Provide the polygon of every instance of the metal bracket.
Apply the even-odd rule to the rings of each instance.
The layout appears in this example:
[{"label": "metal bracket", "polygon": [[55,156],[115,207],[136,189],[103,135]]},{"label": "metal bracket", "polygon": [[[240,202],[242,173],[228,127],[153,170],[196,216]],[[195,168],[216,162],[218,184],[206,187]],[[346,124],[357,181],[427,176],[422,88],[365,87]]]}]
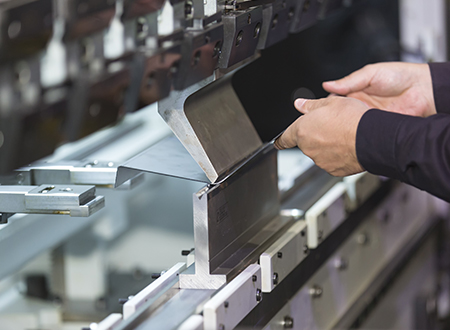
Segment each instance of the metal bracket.
[{"label": "metal bracket", "polygon": [[60,214],[69,215],[73,217],[87,217],[104,207],[105,203],[103,196],[95,196],[95,187],[91,186],[51,185],[42,185],[40,186],[0,186],[0,208],[1,220],[4,221],[10,216],[15,213],[42,214]]},{"label": "metal bracket", "polygon": [[[16,185],[41,185],[50,183],[61,185],[92,185],[104,187],[113,188],[115,184],[117,171],[117,165],[113,162],[100,162],[95,160],[93,161],[70,161],[50,163],[38,163],[25,167],[20,168],[16,170],[14,175],[1,181],[5,184]],[[131,188],[142,181],[144,175],[137,175],[129,180],[127,185],[120,186],[122,188]]]}]

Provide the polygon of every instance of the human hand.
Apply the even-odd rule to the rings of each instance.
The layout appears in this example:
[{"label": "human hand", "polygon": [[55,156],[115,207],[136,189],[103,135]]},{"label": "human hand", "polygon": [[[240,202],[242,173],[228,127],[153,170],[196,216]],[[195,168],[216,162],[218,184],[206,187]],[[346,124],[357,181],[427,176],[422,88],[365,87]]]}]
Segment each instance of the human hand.
[{"label": "human hand", "polygon": [[297,99],[294,104],[297,110],[305,114],[300,117],[290,126],[286,130],[275,143],[276,148],[280,150],[297,146],[320,167],[332,175],[337,176],[345,176],[365,171],[357,160],[356,149],[356,134],[358,125],[362,116],[369,108],[361,101],[350,98],[332,96],[324,99],[314,100]]},{"label": "human hand", "polygon": [[368,65],[344,78],[336,81],[324,82],[322,87],[328,92],[357,99],[365,103],[371,108],[376,108],[393,112],[415,116],[425,117],[436,114],[432,84],[431,75],[428,64],[418,64],[395,62]]}]

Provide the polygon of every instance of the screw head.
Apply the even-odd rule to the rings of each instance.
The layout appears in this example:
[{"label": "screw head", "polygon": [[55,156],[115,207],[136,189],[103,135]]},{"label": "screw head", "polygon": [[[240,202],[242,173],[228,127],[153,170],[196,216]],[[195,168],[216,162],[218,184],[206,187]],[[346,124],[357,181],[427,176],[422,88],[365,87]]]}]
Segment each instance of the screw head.
[{"label": "screw head", "polygon": [[257,289],[256,292],[256,301],[258,302],[262,301],[262,291],[259,289]]},{"label": "screw head", "polygon": [[224,302],[224,307],[227,308],[229,307],[229,302],[227,301]]},{"label": "screw head", "polygon": [[294,325],[294,321],[292,317],[289,316],[285,316],[283,322],[283,327],[286,329],[292,329]]},{"label": "screw head", "polygon": [[243,37],[243,31],[241,31],[243,30],[239,31],[238,35],[237,35],[235,43],[236,47],[240,45],[242,43]]},{"label": "screw head", "polygon": [[369,237],[367,233],[362,233],[357,236],[357,242],[361,245],[367,245],[369,242]]},{"label": "screw head", "polygon": [[318,239],[321,240],[323,239],[324,234],[323,230],[319,230],[318,233]]},{"label": "screw head", "polygon": [[283,253],[282,252],[278,252],[277,255],[277,257],[281,259],[283,255]]},{"label": "screw head", "polygon": [[309,289],[309,291],[310,295],[314,298],[318,298],[322,295],[323,291],[324,290],[320,287],[321,286],[315,285]]},{"label": "screw head", "polygon": [[345,258],[341,257],[340,257],[336,259],[334,263],[336,269],[340,270],[344,270],[348,268],[348,262]]},{"label": "screw head", "polygon": [[261,24],[258,22],[255,27],[253,36],[255,39],[258,38],[261,30]]},{"label": "screw head", "polygon": [[255,275],[252,276],[252,281],[255,282],[257,281],[257,276]]},{"label": "screw head", "polygon": [[306,244],[303,246],[303,250],[304,254],[308,254],[309,252],[309,248]]},{"label": "screw head", "polygon": [[279,277],[278,273],[273,273],[273,278],[272,276],[273,284],[273,285],[277,285],[278,283],[278,277]]}]

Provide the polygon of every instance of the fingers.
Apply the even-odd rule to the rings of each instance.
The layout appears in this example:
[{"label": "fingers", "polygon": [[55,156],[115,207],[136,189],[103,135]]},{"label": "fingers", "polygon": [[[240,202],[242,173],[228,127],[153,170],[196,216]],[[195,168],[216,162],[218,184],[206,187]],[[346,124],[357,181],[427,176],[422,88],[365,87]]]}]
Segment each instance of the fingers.
[{"label": "fingers", "polygon": [[[298,130],[300,127],[300,121],[303,119],[300,116],[294,123],[289,126],[286,130],[274,143],[275,148],[281,150],[291,148],[298,146]],[[316,100],[300,99],[300,98],[295,100],[294,105],[298,111],[306,114],[319,108],[327,105],[334,100],[332,97],[330,98],[320,99]]]},{"label": "fingers", "polygon": [[356,92],[363,90],[369,86],[372,79],[375,73],[375,70],[373,66],[368,65],[357,71],[341,79],[334,81],[323,82],[323,88],[330,93],[333,93],[341,95],[348,95],[349,93]]},{"label": "fingers", "polygon": [[281,136],[275,141],[274,145],[276,149],[281,150],[296,147],[297,145],[297,131],[298,121],[302,118],[299,118],[299,119],[289,126]]}]

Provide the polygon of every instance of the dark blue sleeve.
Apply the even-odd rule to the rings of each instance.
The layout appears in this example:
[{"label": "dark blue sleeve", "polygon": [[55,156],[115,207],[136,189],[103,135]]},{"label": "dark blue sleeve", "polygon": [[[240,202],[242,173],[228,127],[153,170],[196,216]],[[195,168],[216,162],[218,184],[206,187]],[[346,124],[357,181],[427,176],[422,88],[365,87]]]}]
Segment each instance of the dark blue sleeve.
[{"label": "dark blue sleeve", "polygon": [[436,109],[438,113],[445,113],[450,114],[450,61],[445,63],[429,63],[430,72],[433,84],[433,91]]},{"label": "dark blue sleeve", "polygon": [[426,191],[450,203],[450,114],[439,114],[425,118],[413,117],[384,111],[376,109],[371,109],[364,114],[358,126],[356,141],[356,151],[359,162],[368,172],[396,179]]}]

